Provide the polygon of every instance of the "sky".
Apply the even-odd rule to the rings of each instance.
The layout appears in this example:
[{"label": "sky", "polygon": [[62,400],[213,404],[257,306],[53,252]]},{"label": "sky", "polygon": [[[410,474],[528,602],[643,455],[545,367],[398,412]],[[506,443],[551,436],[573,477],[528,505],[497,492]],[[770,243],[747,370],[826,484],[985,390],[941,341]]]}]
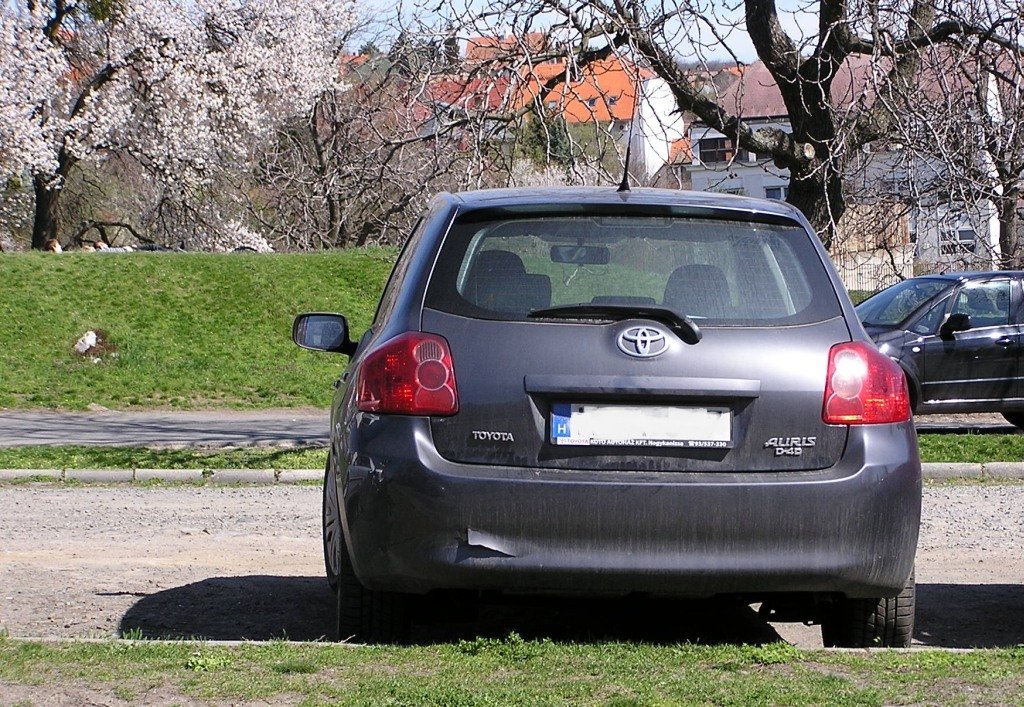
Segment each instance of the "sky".
[{"label": "sky", "polygon": [[[756,53],[743,25],[743,13],[742,0],[694,0],[697,4],[707,6],[706,15],[717,31],[727,34],[728,50],[724,47],[716,48],[706,27],[704,33],[708,40],[703,55],[708,61],[728,61],[734,56],[743,63],[756,61]],[[371,0],[367,3],[360,3],[367,16],[380,21],[392,16],[396,9],[410,19],[415,13],[427,22],[444,23],[440,19],[443,15],[462,14],[466,11],[485,12],[494,7],[492,0],[423,0],[425,6],[416,0],[404,0],[400,6],[386,0]],[[817,23],[817,0],[776,0],[783,27],[795,40],[816,31]],[[488,26],[492,28],[491,34],[508,33],[511,22],[502,23],[500,15],[488,19]],[[680,41],[676,51],[682,61],[690,60],[685,43]],[[389,44],[386,35],[394,36],[395,32],[382,28],[385,37],[375,43],[384,48]],[[542,15],[533,25],[539,30],[550,26],[554,18],[545,23]],[[715,14],[720,21],[709,19]],[[357,40],[354,49],[363,42]]]}]

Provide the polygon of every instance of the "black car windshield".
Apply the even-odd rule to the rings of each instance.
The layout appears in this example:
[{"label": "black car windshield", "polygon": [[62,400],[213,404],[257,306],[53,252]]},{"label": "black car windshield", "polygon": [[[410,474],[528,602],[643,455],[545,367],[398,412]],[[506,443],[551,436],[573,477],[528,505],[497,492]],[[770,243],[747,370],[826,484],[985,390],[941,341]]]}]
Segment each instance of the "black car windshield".
[{"label": "black car windshield", "polygon": [[544,319],[545,309],[575,307],[580,319],[600,319],[600,307],[665,308],[690,318],[698,325],[766,325],[810,323],[839,315],[841,311],[826,269],[811,242],[811,235],[797,224],[715,219],[689,216],[611,215],[547,215],[485,218],[477,214],[454,224],[446,239],[426,295],[428,307],[464,316],[522,321]]},{"label": "black car windshield", "polygon": [[952,281],[944,279],[913,278],[894,285],[876,294],[857,305],[856,310],[858,316],[864,326],[897,327],[926,302],[936,295],[952,286]]}]

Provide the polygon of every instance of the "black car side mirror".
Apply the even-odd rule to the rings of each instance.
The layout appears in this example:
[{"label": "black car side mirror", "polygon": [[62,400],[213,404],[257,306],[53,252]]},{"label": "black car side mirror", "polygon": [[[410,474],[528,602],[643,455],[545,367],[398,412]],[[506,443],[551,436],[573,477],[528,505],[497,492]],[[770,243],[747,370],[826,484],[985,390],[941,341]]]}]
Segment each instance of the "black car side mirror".
[{"label": "black car side mirror", "polygon": [[969,330],[971,326],[970,316],[965,313],[953,313],[948,316],[939,329],[939,337],[944,340],[953,340],[955,332]]},{"label": "black car side mirror", "polygon": [[350,356],[355,352],[356,344],[349,339],[349,332],[346,318],[342,315],[330,313],[307,313],[297,316],[293,324],[292,339],[300,348],[330,352],[342,353]]}]

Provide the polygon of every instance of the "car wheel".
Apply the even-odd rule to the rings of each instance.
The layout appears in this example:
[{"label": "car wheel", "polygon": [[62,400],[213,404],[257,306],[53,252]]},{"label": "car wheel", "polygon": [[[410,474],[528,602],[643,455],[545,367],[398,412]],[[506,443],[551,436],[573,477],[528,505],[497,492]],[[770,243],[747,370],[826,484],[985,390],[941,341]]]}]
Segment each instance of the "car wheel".
[{"label": "car wheel", "polygon": [[876,647],[910,647],[914,623],[916,590],[913,572],[903,590],[895,597],[876,599],[843,599],[833,605],[822,622],[822,632],[823,644],[827,647],[848,647],[853,648]]},{"label": "car wheel", "polygon": [[409,615],[408,596],[394,592],[372,591],[363,587],[354,572],[345,543],[341,542],[339,548],[338,569],[336,632],[337,640],[370,643],[406,643],[409,636]]},{"label": "car wheel", "polygon": [[332,455],[329,455],[326,467],[323,488],[322,519],[324,556],[326,576],[332,591],[337,589],[339,569],[339,556],[344,544],[340,520],[340,509],[337,492],[336,473]]},{"label": "car wheel", "polygon": [[1019,429],[1024,430],[1024,412],[1005,412],[1007,413],[1002,413],[1003,417],[1011,424]]}]

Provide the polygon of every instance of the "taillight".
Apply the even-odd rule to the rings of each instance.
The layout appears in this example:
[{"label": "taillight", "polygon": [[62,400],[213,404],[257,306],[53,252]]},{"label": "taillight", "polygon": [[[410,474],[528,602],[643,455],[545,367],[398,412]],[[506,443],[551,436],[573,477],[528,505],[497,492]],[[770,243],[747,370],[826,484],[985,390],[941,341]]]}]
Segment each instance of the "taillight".
[{"label": "taillight", "polygon": [[452,359],[447,341],[438,335],[413,332],[396,337],[368,355],[359,366],[358,375],[357,404],[360,411],[414,415],[452,415],[458,412],[458,398]]},{"label": "taillight", "polygon": [[869,344],[862,342],[851,342],[834,345],[830,351],[822,417],[826,424],[870,424],[902,422],[910,419],[909,393],[903,371],[896,363]]}]

